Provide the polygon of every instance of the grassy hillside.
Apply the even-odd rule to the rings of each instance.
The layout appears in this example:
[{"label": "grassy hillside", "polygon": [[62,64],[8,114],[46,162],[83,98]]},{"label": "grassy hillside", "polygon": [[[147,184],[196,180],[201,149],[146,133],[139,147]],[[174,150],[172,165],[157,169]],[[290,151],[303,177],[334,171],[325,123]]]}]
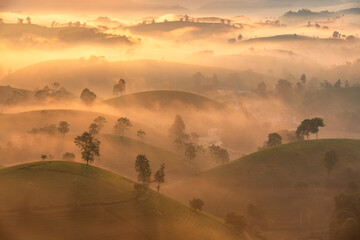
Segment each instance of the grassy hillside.
[{"label": "grassy hillside", "polygon": [[172,183],[193,176],[200,171],[188,161],[184,157],[180,155],[144,142],[125,137],[107,134],[106,134],[101,137],[102,144],[101,148],[101,160],[97,161],[96,165],[110,169],[132,179],[138,179],[134,168],[136,156],[140,154],[145,154],[149,160],[153,173],[155,173],[162,163],[165,163],[166,169],[167,183]]},{"label": "grassy hillside", "polygon": [[[246,156],[206,172],[192,179],[173,185],[166,189],[167,193],[176,198],[187,202],[190,197],[195,195],[201,197],[207,204],[207,211],[222,216],[228,212],[233,211],[245,212],[247,204],[252,203],[264,209],[269,217],[272,227],[282,228],[291,227],[322,227],[327,225],[333,204],[333,196],[337,193],[346,189],[349,182],[360,182],[360,140],[334,139],[323,139],[297,142],[263,150]],[[333,171],[328,175],[323,162],[325,153],[330,150],[336,151],[339,160]],[[300,222],[300,214],[304,220]]]},{"label": "grassy hillside", "polygon": [[148,191],[146,195],[137,200],[132,182],[122,177],[107,171],[94,167],[76,163],[62,162],[36,162],[3,169],[0,170],[0,217],[1,239],[34,239],[38,240],[53,239],[81,240],[110,239],[173,239],[239,239],[236,235],[214,217],[197,212],[179,203],[153,191]]},{"label": "grassy hillside", "polygon": [[183,107],[193,107],[197,109],[205,109],[209,108],[216,109],[221,109],[225,108],[225,104],[223,104],[209,98],[198,95],[189,92],[166,90],[161,90],[159,91],[150,91],[142,92],[131,94],[111,99],[105,101],[105,103],[120,109],[124,107],[140,107],[148,109],[160,110],[164,108],[176,108],[176,106]]}]

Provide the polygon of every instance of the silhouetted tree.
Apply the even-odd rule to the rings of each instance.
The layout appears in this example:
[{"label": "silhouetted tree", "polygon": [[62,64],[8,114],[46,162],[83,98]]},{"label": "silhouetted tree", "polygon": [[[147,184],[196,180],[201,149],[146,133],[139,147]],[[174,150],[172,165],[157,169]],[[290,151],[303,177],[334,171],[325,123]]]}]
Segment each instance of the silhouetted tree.
[{"label": "silhouetted tree", "polygon": [[63,160],[69,161],[73,161],[75,158],[75,154],[70,152],[65,152],[62,157]]},{"label": "silhouetted tree", "polygon": [[311,126],[311,132],[312,134],[316,134],[316,139],[318,139],[318,137],[319,127],[323,127],[325,126],[324,121],[322,118],[316,117],[317,118],[313,118],[310,120]]},{"label": "silhouetted tree", "polygon": [[237,38],[239,41],[242,40],[243,37],[242,34],[239,34]]},{"label": "silhouetted tree", "polygon": [[47,156],[48,155],[41,155],[41,157],[42,161],[46,160]]},{"label": "silhouetted tree", "polygon": [[308,140],[308,138],[311,132],[311,121],[310,119],[306,119],[301,122],[301,124],[297,127],[296,134],[299,138],[300,137],[306,136]]},{"label": "silhouetted tree", "polygon": [[70,128],[69,129],[70,124],[65,121],[60,121],[62,122],[59,122],[58,128],[57,128],[59,132],[60,133],[64,136],[65,134],[69,132]]},{"label": "silhouetted tree", "polygon": [[123,95],[124,91],[125,93],[126,87],[126,81],[124,79],[120,79],[118,82],[118,83],[115,84],[113,88],[113,95],[117,95],[116,96],[120,94],[121,95]]},{"label": "silhouetted tree", "polygon": [[189,203],[190,207],[196,210],[197,210],[201,211],[203,206],[204,206],[204,204],[203,200],[202,200],[198,198],[193,198],[193,199],[189,201]]},{"label": "silhouetted tree", "polygon": [[76,146],[80,148],[81,152],[82,158],[87,164],[92,163],[94,160],[95,156],[100,156],[100,142],[98,139],[94,138],[94,136],[88,132],[85,132],[81,135],[76,137],[74,142]]},{"label": "silhouetted tree", "polygon": [[338,158],[336,152],[333,150],[326,152],[323,160],[325,167],[328,173],[329,176],[331,172],[337,163],[338,162]]},{"label": "silhouetted tree", "polygon": [[132,124],[129,119],[125,117],[120,117],[122,118],[119,118],[115,124],[114,128],[115,130],[115,132],[119,132],[124,136],[125,131],[131,128],[132,126]]},{"label": "silhouetted tree", "polygon": [[180,115],[176,115],[175,120],[173,124],[170,128],[169,130],[169,134],[170,138],[172,138],[174,143],[178,144],[182,144],[186,143],[189,137],[185,132],[185,124],[181,116]]},{"label": "silhouetted tree", "polygon": [[151,183],[151,170],[150,166],[149,161],[145,155],[138,155],[136,158],[135,165],[135,169],[138,174],[138,181],[142,183],[143,184],[147,184]]},{"label": "silhouetted tree", "polygon": [[91,123],[88,129],[89,133],[93,135],[95,135],[99,134],[100,129],[99,128],[97,124],[95,123]]},{"label": "silhouetted tree", "polygon": [[102,116],[98,116],[98,117],[94,119],[94,123],[96,123],[100,132],[101,128],[102,129],[107,122],[105,118]]},{"label": "silhouetted tree", "polygon": [[301,83],[304,84],[306,83],[307,78],[305,74],[306,73],[303,73],[300,78]]},{"label": "silhouetted tree", "polygon": [[154,181],[157,185],[157,190],[159,193],[160,189],[160,184],[163,184],[165,181],[165,164],[163,164],[165,163],[161,164],[160,169],[157,170],[154,176]]},{"label": "silhouetted tree", "polygon": [[19,24],[23,24],[24,20],[25,19],[18,18],[17,24],[18,23]]},{"label": "silhouetted tree", "polygon": [[342,84],[341,80],[339,79],[335,82],[333,87],[336,88],[341,88]]},{"label": "silhouetted tree", "polygon": [[85,104],[89,105],[93,104],[96,98],[96,94],[93,92],[86,88],[82,91],[82,92],[80,96],[80,98]]},{"label": "silhouetted tree", "polygon": [[31,24],[31,18],[29,16],[26,18],[27,24]]},{"label": "silhouetted tree", "polygon": [[215,161],[224,164],[224,163],[229,161],[229,155],[227,150],[213,144],[214,145],[209,146],[209,148],[208,149],[210,154]]},{"label": "silhouetted tree", "polygon": [[138,130],[137,133],[137,137],[139,137],[143,142],[143,139],[146,134],[146,132],[142,130]]},{"label": "silhouetted tree", "polygon": [[190,143],[187,143],[185,149],[185,156],[190,160],[192,160],[196,158],[196,149],[194,145]]},{"label": "silhouetted tree", "polygon": [[334,31],[332,36],[334,37],[332,38],[340,38],[341,35],[340,34],[338,31]]},{"label": "silhouetted tree", "polygon": [[233,226],[237,231],[241,233],[245,231],[247,227],[247,222],[245,217],[234,212],[233,212],[226,214],[225,221],[226,223]]},{"label": "silhouetted tree", "polygon": [[268,136],[267,146],[270,147],[277,146],[282,144],[282,137],[277,133],[270,133]]}]

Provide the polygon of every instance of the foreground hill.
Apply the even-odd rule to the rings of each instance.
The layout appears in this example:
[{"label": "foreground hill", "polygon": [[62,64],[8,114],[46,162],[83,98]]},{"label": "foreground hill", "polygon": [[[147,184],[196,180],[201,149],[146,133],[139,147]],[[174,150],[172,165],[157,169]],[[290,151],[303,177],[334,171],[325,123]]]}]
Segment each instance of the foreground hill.
[{"label": "foreground hill", "polygon": [[131,94],[111,99],[105,101],[105,103],[115,107],[121,109],[125,107],[139,107],[149,109],[160,110],[165,108],[188,107],[192,107],[200,110],[209,109],[221,109],[225,108],[225,104],[223,104],[209,98],[188,92],[181,91],[165,90],[161,90],[159,91],[148,91]]},{"label": "foreground hill", "polygon": [[[251,154],[206,172],[192,179],[170,186],[166,190],[171,196],[186,202],[194,195],[202,198],[207,206],[207,211],[217,215],[222,216],[231,211],[245,212],[247,204],[252,203],[264,209],[268,216],[270,225],[277,228],[302,227],[320,227],[327,226],[333,205],[333,198],[337,193],[346,189],[349,182],[360,182],[360,140],[334,139],[303,141],[274,147]],[[339,159],[332,172],[328,175],[323,161],[325,153],[333,149],[337,154]]]},{"label": "foreground hill", "polygon": [[94,167],[76,163],[64,162],[36,162],[3,169],[0,170],[0,221],[0,239],[34,239],[38,240],[53,239],[81,240],[110,239],[170,239],[174,240],[179,239],[239,239],[236,235],[214,217],[197,212],[175,201],[149,190],[145,195],[137,199],[132,182],[113,173]]}]

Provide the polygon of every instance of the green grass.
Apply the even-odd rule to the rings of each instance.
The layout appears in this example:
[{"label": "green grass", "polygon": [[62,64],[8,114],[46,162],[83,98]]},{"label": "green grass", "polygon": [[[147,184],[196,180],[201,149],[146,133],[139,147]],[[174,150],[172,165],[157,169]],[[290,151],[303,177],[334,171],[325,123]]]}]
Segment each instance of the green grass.
[{"label": "green grass", "polygon": [[[360,183],[360,140],[340,139],[323,139],[321,140],[301,141],[267,149],[248,155],[224,165],[205,172],[194,178],[170,186],[166,189],[167,193],[176,198],[185,201],[191,196],[200,196],[207,204],[207,211],[220,216],[232,211],[244,212],[248,203],[253,203],[265,209],[275,224],[284,227],[299,227],[299,210],[304,209],[311,212],[311,227],[326,226],[333,206],[333,197],[336,193],[346,190],[348,183],[352,181]],[[340,160],[332,172],[328,175],[323,162],[324,154],[330,150],[335,150]],[[304,189],[295,188],[299,182],[307,183],[308,187]]]},{"label": "green grass", "polygon": [[176,201],[149,190],[146,195],[137,200],[133,188],[133,183],[129,180],[113,173],[91,166],[70,162],[48,162],[44,161],[14,166],[0,170],[0,216],[1,228],[0,235],[1,239],[34,239],[41,240],[50,239],[85,240],[106,239],[174,239],[240,239],[236,234],[215,217],[192,210]]},{"label": "green grass", "polygon": [[154,91],[149,91],[134,93],[111,99],[105,101],[105,103],[119,108],[128,107],[135,107],[133,106],[142,107],[148,109],[174,108],[176,106],[182,106],[193,107],[197,109],[205,109],[210,108],[217,109],[221,109],[225,107],[225,105],[209,98],[188,92],[171,90],[158,90]]}]

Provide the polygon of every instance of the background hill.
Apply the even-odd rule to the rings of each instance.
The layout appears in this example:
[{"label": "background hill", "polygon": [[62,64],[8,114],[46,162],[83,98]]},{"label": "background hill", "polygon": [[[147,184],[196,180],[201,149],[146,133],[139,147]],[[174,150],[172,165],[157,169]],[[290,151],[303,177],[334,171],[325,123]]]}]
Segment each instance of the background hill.
[{"label": "background hill", "polygon": [[0,170],[0,188],[2,193],[0,197],[1,208],[0,215],[1,239],[35,239],[39,240],[52,239],[92,239],[106,239],[125,238],[130,240],[153,239],[230,239],[239,239],[239,235],[235,234],[220,221],[214,217],[197,212],[171,199],[150,190],[144,196],[137,199],[132,182],[118,175],[98,168],[82,164],[65,162],[36,162],[3,169]]},{"label": "background hill", "polygon": [[[251,154],[214,169],[207,171],[194,178],[167,187],[166,192],[172,196],[185,202],[192,196],[196,195],[205,201],[207,211],[220,216],[232,211],[246,212],[246,208],[249,203],[255,204],[266,212],[271,228],[289,228],[293,229],[307,227],[311,228],[324,227],[328,224],[333,204],[333,197],[339,192],[345,190],[350,182],[360,182],[360,140],[336,139],[323,139],[321,140],[301,141],[267,149]],[[326,151],[334,150],[337,154],[339,160],[333,171],[328,175],[323,161]]]}]

